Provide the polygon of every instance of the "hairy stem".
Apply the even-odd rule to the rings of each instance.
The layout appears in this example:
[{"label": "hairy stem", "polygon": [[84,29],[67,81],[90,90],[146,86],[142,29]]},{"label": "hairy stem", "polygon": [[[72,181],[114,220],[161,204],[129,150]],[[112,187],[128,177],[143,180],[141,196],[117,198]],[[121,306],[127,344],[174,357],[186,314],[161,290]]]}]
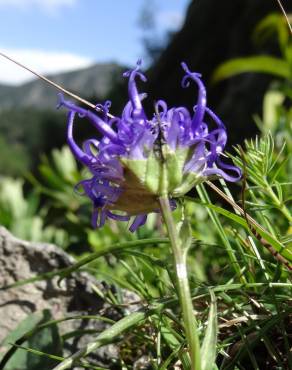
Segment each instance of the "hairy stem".
[{"label": "hairy stem", "polygon": [[188,343],[192,370],[201,370],[201,365],[200,346],[196,320],[193,312],[193,308],[188,278],[187,275],[186,256],[173,219],[168,197],[159,197],[160,206],[164,221],[166,225],[172,249],[173,254],[175,271],[177,283],[177,287],[184,325],[186,338]]}]

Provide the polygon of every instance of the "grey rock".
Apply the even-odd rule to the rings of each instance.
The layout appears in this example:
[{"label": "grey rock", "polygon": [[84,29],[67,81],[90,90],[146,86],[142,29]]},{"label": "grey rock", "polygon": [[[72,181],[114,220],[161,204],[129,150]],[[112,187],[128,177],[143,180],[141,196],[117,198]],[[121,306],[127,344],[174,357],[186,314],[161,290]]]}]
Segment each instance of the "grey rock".
[{"label": "grey rock", "polygon": [[141,357],[134,363],[133,370],[150,370],[151,368],[151,357],[148,355],[144,355]]},{"label": "grey rock", "polygon": [[[103,285],[87,273],[76,273],[65,279],[58,286],[58,277],[8,289],[3,288],[16,282],[33,277],[39,274],[59,269],[72,265],[76,261],[57,246],[49,244],[28,242],[16,238],[4,228],[0,226],[0,342],[30,314],[46,309],[50,311],[54,319],[58,319],[68,316],[90,314],[106,315],[108,307],[92,290],[92,284],[98,285],[100,290],[104,289]],[[94,329],[97,333],[105,329],[108,324],[95,320],[71,320],[62,323],[59,328],[62,334],[78,330]],[[99,366],[107,366],[113,358],[118,358],[118,348],[111,345],[102,348],[94,353],[90,359]],[[83,336],[65,342],[65,356],[70,354],[89,342],[92,338],[92,334]],[[2,347],[2,353],[6,349]]]}]

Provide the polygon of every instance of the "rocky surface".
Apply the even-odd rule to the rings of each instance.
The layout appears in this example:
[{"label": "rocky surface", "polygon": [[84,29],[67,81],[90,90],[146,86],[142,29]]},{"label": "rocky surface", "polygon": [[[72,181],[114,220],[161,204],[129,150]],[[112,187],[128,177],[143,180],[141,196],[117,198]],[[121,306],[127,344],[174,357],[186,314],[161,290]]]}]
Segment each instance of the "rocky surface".
[{"label": "rocky surface", "polygon": [[[21,280],[30,278],[42,273],[51,271],[66,267],[74,263],[74,259],[54,245],[28,242],[16,238],[1,226],[0,229],[0,342],[26,318],[29,314],[41,311],[45,309],[49,310],[54,319],[59,319],[65,316],[70,316],[78,314],[106,314],[107,308],[103,301],[92,291],[92,284],[99,285],[99,289],[103,289],[103,285],[86,273],[77,273],[63,280],[59,286],[57,282],[58,277],[45,281],[40,281],[9,289],[2,289],[6,286]],[[91,320],[75,320],[65,322],[60,325],[61,334],[79,330],[93,329],[98,332],[104,329],[107,325],[101,321]],[[107,346],[102,348],[93,355],[91,359],[100,366],[104,366],[109,363],[109,359],[117,356],[117,348],[113,346]],[[74,352],[92,338],[92,333],[70,341],[66,341],[65,354]],[[0,346],[0,354],[6,351],[6,347]]]}]

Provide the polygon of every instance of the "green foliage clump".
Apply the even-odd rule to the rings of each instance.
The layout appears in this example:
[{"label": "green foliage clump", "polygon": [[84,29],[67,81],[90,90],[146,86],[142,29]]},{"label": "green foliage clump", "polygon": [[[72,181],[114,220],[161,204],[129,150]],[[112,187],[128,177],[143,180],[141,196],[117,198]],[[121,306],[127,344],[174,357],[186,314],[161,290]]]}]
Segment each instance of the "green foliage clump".
[{"label": "green foliage clump", "polygon": [[30,159],[26,149],[21,143],[8,143],[4,136],[0,135],[0,163],[1,175],[13,175],[20,176],[24,175],[26,171],[28,171],[30,163]]},{"label": "green foliage clump", "polygon": [[[245,196],[245,210],[252,219],[246,219],[246,215],[238,210],[242,196],[239,192],[239,202],[234,199],[223,182],[217,186],[234,207],[228,210],[220,204],[211,202],[206,188],[201,185],[197,188],[198,196],[186,198],[175,214],[176,220],[189,219],[191,224],[191,242],[187,253],[192,297],[199,326],[199,336],[204,344],[201,350],[215,357],[218,368],[225,369],[241,368],[246,370],[260,368],[266,360],[284,370],[289,362],[289,347],[286,340],[287,334],[286,325],[289,313],[289,292],[291,288],[286,264],[265,244],[268,235],[268,244],[274,249],[280,246],[279,253],[287,261],[285,252],[289,249],[288,220],[283,217],[276,217],[274,212],[283,213],[281,206],[277,207],[266,186],[271,184],[273,191],[279,187],[284,188],[288,175],[287,160],[283,165],[284,149],[278,151],[271,135],[247,143],[243,154],[240,149],[234,159],[246,173]],[[68,149],[64,147],[61,151],[55,150],[50,158],[44,157],[39,167],[40,179],[31,178],[42,197],[46,195],[46,207],[51,210],[43,216],[53,227],[62,226],[66,232],[75,229],[70,237],[90,246],[86,253],[80,256],[76,264],[59,272],[52,272],[52,276],[57,275],[63,278],[80,268],[87,270],[111,285],[103,291],[94,286],[97,294],[122,315],[122,319],[107,331],[100,334],[91,344],[92,349],[120,338],[120,359],[111,365],[118,368],[129,368],[142,349],[148,355],[151,366],[158,369],[171,368],[179,360],[183,369],[190,369],[190,363],[184,348],[185,343],[177,303],[173,266],[169,259],[169,247],[167,239],[156,238],[162,233],[162,225],[159,217],[155,214],[140,232],[139,240],[116,223],[97,231],[91,230],[88,224],[90,212],[86,199],[73,193],[72,186],[81,176]],[[131,304],[125,302],[125,289],[135,293],[135,303],[140,309],[131,313]],[[260,241],[253,230],[258,224],[265,231]],[[51,356],[46,350],[36,351],[37,346],[32,348],[27,345],[35,355]],[[281,202],[286,205],[288,195],[284,189]],[[3,209],[3,202],[6,197],[1,196],[0,201]],[[23,201],[14,197],[15,201],[21,205]],[[26,206],[16,206],[27,211]],[[21,189],[21,182],[17,182],[17,187]],[[79,234],[78,228],[86,230]],[[217,339],[217,324],[220,335]],[[55,356],[61,361],[63,356]],[[40,275],[39,279],[49,278]],[[80,357],[77,362],[84,361]]]},{"label": "green foliage clump", "polygon": [[45,225],[44,219],[45,219],[47,212],[46,207],[40,207],[40,197],[34,192],[29,193],[27,196],[24,196],[24,181],[21,179],[15,179],[8,177],[2,177],[0,184],[0,224],[9,229],[14,235],[27,240],[36,241],[43,241],[52,242],[63,245],[68,243],[68,233],[62,229],[52,225]]},{"label": "green foliage clump", "polygon": [[50,151],[55,147],[61,147],[65,142],[64,117],[63,113],[46,110],[39,110],[31,108],[17,108],[13,109],[3,110],[0,113],[0,171],[1,175],[16,176],[23,176],[26,172],[34,169],[39,159],[41,153]]}]

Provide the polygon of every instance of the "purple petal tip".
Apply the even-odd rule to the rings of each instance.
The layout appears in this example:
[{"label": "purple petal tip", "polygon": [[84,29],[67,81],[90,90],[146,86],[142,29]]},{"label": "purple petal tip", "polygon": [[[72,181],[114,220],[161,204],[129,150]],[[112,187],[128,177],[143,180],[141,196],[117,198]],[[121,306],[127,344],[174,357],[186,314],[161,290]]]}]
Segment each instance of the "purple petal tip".
[{"label": "purple petal tip", "polygon": [[56,109],[60,109],[64,104],[65,101],[64,96],[62,93],[58,93],[57,95],[58,99]]}]

